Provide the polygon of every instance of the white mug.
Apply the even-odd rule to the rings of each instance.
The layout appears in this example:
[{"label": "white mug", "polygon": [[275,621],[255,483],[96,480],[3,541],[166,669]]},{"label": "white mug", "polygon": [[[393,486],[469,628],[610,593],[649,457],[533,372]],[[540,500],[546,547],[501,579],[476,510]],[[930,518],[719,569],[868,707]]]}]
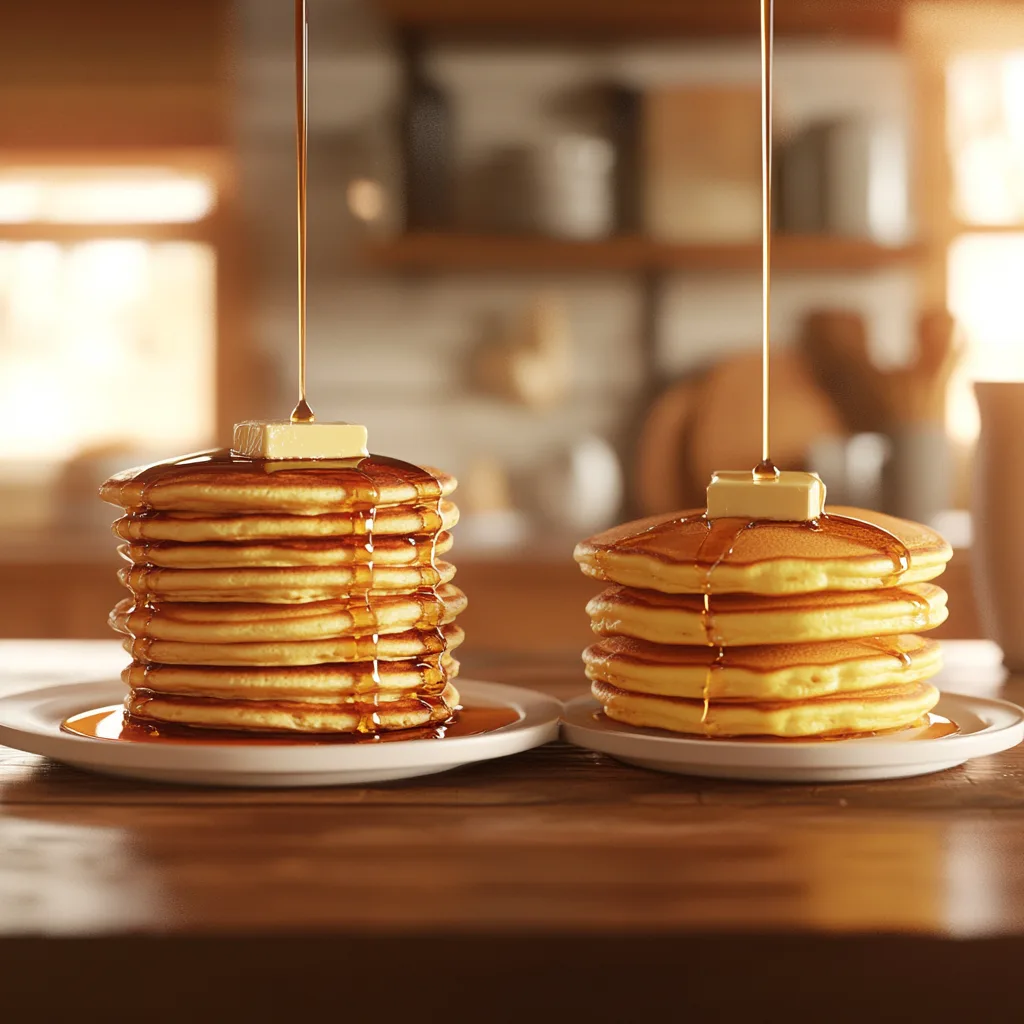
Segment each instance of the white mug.
[{"label": "white mug", "polygon": [[1024,382],[978,382],[974,387],[981,418],[981,432],[975,459],[972,510],[974,523],[972,550],[974,588],[982,622],[987,635],[1001,646],[1006,667],[1013,672],[1024,672],[1024,477]]}]

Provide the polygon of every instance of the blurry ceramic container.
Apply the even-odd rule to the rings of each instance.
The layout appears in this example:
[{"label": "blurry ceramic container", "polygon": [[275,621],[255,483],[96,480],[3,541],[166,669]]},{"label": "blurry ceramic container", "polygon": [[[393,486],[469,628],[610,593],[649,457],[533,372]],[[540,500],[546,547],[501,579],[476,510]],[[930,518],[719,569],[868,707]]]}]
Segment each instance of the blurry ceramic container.
[{"label": "blurry ceramic container", "polygon": [[541,229],[550,235],[581,240],[601,238],[612,234],[615,225],[616,205],[614,170],[615,159],[614,146],[606,139],[597,135],[567,134],[561,136],[542,152],[538,179]]},{"label": "blurry ceramic container", "polygon": [[890,448],[888,438],[878,433],[860,433],[849,436],[822,435],[809,442],[807,468],[822,477],[827,487],[827,502],[831,505],[848,505],[863,508],[873,509],[882,507],[882,471]]},{"label": "blurry ceramic container", "polygon": [[984,630],[1002,647],[1005,665],[1013,672],[1024,672],[1024,531],[1021,526],[1024,500],[1024,382],[978,382],[974,388],[980,412],[981,430],[975,459],[972,507],[974,522],[972,552],[975,591]]},{"label": "blurry ceramic container", "polygon": [[830,230],[839,235],[870,238],[882,245],[899,245],[905,243],[911,231],[908,191],[907,131],[901,123],[887,119],[855,119],[837,122],[829,132],[827,166],[830,179],[826,191],[826,216]]},{"label": "blurry ceramic container", "polygon": [[624,493],[624,480],[620,461],[613,447],[604,439],[595,435],[585,435],[577,439],[568,447],[540,465],[530,479],[533,506],[548,527],[568,536],[576,536],[604,529],[612,523],[620,511]]},{"label": "blurry ceramic container", "polygon": [[889,437],[889,453],[883,469],[883,506],[886,512],[910,520],[931,525],[937,515],[949,509],[952,502],[953,472],[950,440],[943,424],[927,422],[910,422],[894,427]]}]

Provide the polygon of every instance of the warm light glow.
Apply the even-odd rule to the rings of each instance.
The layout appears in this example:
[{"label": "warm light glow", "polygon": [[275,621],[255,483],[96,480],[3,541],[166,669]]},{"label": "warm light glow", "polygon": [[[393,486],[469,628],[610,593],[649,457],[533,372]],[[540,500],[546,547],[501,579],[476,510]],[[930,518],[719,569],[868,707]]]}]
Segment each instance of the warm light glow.
[{"label": "warm light glow", "polygon": [[966,443],[976,439],[981,425],[971,386],[974,380],[1024,379],[1024,140],[1024,51],[961,54],[950,62],[947,74],[947,133],[953,177],[953,204],[956,215],[966,225],[1021,228],[1021,232],[964,233],[948,248],[948,307],[961,328],[966,348],[964,359],[950,387],[947,425],[953,437]]},{"label": "warm light glow", "polygon": [[215,331],[215,260],[210,246],[181,242],[152,243],[113,239],[64,246],[51,242],[0,243],[0,458],[67,458],[92,445],[118,441],[172,450],[205,444],[213,430]]},{"label": "warm light glow", "polygon": [[198,221],[209,215],[216,203],[215,184],[205,176],[163,168],[41,167],[0,168],[0,223],[12,224],[35,223],[96,224],[161,223],[185,223]]},{"label": "warm light glow", "polygon": [[368,223],[379,219],[384,211],[385,198],[383,188],[379,182],[369,179],[353,179],[348,185],[346,193],[347,203],[352,214],[358,219]]},{"label": "warm light glow", "polygon": [[975,53],[962,55],[951,62],[948,72],[948,135],[954,179],[954,207],[963,222],[984,225],[1010,225],[1024,221],[1024,51],[1003,54]]},{"label": "warm light glow", "polygon": [[1024,380],[1024,233],[1020,233],[963,235],[950,246],[948,264],[949,309],[961,327],[967,346],[966,358],[951,388],[949,410],[949,428],[954,437],[968,442],[977,436],[979,427],[978,413],[969,382],[976,380]]}]

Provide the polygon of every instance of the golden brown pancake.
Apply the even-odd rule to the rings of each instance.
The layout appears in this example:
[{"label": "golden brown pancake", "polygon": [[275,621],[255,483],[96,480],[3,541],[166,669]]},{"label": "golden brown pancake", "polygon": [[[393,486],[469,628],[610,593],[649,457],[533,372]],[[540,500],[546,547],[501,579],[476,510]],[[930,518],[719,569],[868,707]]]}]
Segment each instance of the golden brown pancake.
[{"label": "golden brown pancake", "polygon": [[420,729],[449,719],[459,698],[450,681],[459,668],[451,653],[465,637],[454,621],[466,604],[465,595],[450,583],[455,568],[439,558],[452,547],[448,528],[459,519],[455,506],[444,498],[456,487],[450,476],[388,458],[269,461],[218,450],[120,473],[103,484],[101,496],[127,510],[113,530],[127,542],[118,550],[130,564],[118,574],[134,596],[117,604],[109,619],[134,660],[124,674],[130,721],[168,723],[220,730],[369,733]]},{"label": "golden brown pancake", "polygon": [[445,584],[432,591],[409,594],[372,592],[339,600],[292,605],[243,603],[164,603],[136,606],[130,598],[123,599],[110,613],[110,625],[117,632],[143,638],[192,642],[292,641],[399,632],[409,629],[434,627],[452,622],[468,603],[463,592],[452,584]]},{"label": "golden brown pancake", "polygon": [[662,593],[619,586],[611,587],[592,599],[587,606],[594,631],[602,636],[623,635],[657,643],[725,646],[729,647],[778,643],[797,643],[921,632],[941,624],[947,616],[945,591],[933,584],[922,583],[882,590],[765,597],[759,595],[733,594],[711,596],[708,602],[709,613],[705,613],[704,599],[696,595]]},{"label": "golden brown pancake", "polygon": [[708,521],[701,509],[652,517],[615,527],[578,544],[574,555],[585,574],[625,585],[671,593],[756,594],[773,595],[878,589],[925,581],[939,575],[953,552],[940,535],[925,526],[867,510],[836,507],[812,523],[723,519]]},{"label": "golden brown pancake", "polygon": [[[369,522],[365,512],[331,513],[316,515],[295,515],[260,513],[239,515],[178,511],[124,515],[113,524],[114,534],[126,541],[190,543],[332,538],[366,536]],[[373,538],[413,536],[450,530],[459,520],[458,508],[450,501],[443,500],[438,511],[436,499],[423,502],[377,507],[372,520]]]},{"label": "golden brown pancake", "polygon": [[805,700],[836,694],[846,694],[923,681],[934,675],[942,665],[939,643],[909,633],[893,637],[729,648],[661,645],[621,636],[609,637],[588,648],[583,654],[587,677],[624,691],[690,699],[770,701]]},{"label": "golden brown pancake", "polygon": [[453,624],[435,629],[412,630],[375,636],[341,637],[307,641],[247,642],[224,643],[151,640],[127,637],[122,644],[136,661],[178,665],[238,666],[243,665],[267,666],[310,665],[371,660],[399,660],[440,654],[457,648],[464,640],[464,631],[458,626]]},{"label": "golden brown pancake", "polygon": [[459,662],[449,654],[394,661],[331,663],[306,666],[233,666],[149,665],[135,661],[122,671],[122,680],[132,689],[143,689],[159,693],[248,700],[267,699],[318,698],[329,701],[341,696],[378,691],[433,693],[459,674]]},{"label": "golden brown pancake", "polygon": [[195,602],[248,602],[293,604],[329,600],[356,590],[372,589],[382,591],[410,592],[422,587],[449,583],[455,574],[454,566],[440,560],[436,565],[390,566],[355,565],[330,567],[203,569],[169,569],[135,566],[119,569],[119,577],[137,598],[159,601]]},{"label": "golden brown pancake", "polygon": [[311,515],[368,509],[375,506],[439,499],[455,490],[454,478],[437,470],[420,467],[378,455],[346,460],[292,460],[276,461],[246,458],[224,448],[128,470],[114,475],[100,487],[100,497],[129,511],[182,511],[228,513],[293,513]]},{"label": "golden brown pancake", "polygon": [[344,539],[309,539],[254,543],[246,542],[224,543],[170,543],[166,542],[126,544],[119,546],[118,552],[126,560],[134,564],[171,568],[207,569],[212,568],[334,566],[361,564],[386,565],[427,565],[452,549],[451,533],[442,533],[436,537],[376,538],[370,546],[365,537]]},{"label": "golden brown pancake", "polygon": [[875,732],[908,727],[918,723],[938,703],[939,693],[931,684],[921,682],[800,701],[789,700],[773,702],[713,701],[705,708],[704,701],[627,692],[596,680],[592,685],[592,692],[609,718],[633,726],[661,729],[693,735],[720,737],[756,736],[790,738],[854,737]]},{"label": "golden brown pancake", "polygon": [[267,701],[228,700],[158,694],[145,691],[132,691],[126,701],[126,708],[133,719],[151,722],[162,722],[201,728],[283,732],[327,733],[383,732],[412,728],[448,721],[459,702],[458,690],[449,683],[438,697],[402,694],[362,695],[329,703],[309,700]]}]

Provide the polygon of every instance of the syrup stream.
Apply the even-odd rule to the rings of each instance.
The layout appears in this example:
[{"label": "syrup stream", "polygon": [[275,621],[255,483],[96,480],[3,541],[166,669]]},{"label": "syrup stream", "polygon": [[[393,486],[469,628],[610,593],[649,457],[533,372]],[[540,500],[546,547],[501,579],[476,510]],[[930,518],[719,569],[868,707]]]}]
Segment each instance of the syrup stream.
[{"label": "syrup stream", "polygon": [[297,241],[298,305],[299,383],[299,400],[290,417],[293,423],[312,423],[315,417],[306,400],[307,273],[307,163],[308,105],[308,28],[306,0],[295,0],[296,129],[297,171]]},{"label": "syrup stream", "polygon": [[761,93],[762,213],[762,461],[758,468],[763,473],[777,474],[770,457],[769,395],[770,375],[770,292],[771,270],[771,223],[773,66],[774,0],[761,0],[760,7],[761,31]]}]

